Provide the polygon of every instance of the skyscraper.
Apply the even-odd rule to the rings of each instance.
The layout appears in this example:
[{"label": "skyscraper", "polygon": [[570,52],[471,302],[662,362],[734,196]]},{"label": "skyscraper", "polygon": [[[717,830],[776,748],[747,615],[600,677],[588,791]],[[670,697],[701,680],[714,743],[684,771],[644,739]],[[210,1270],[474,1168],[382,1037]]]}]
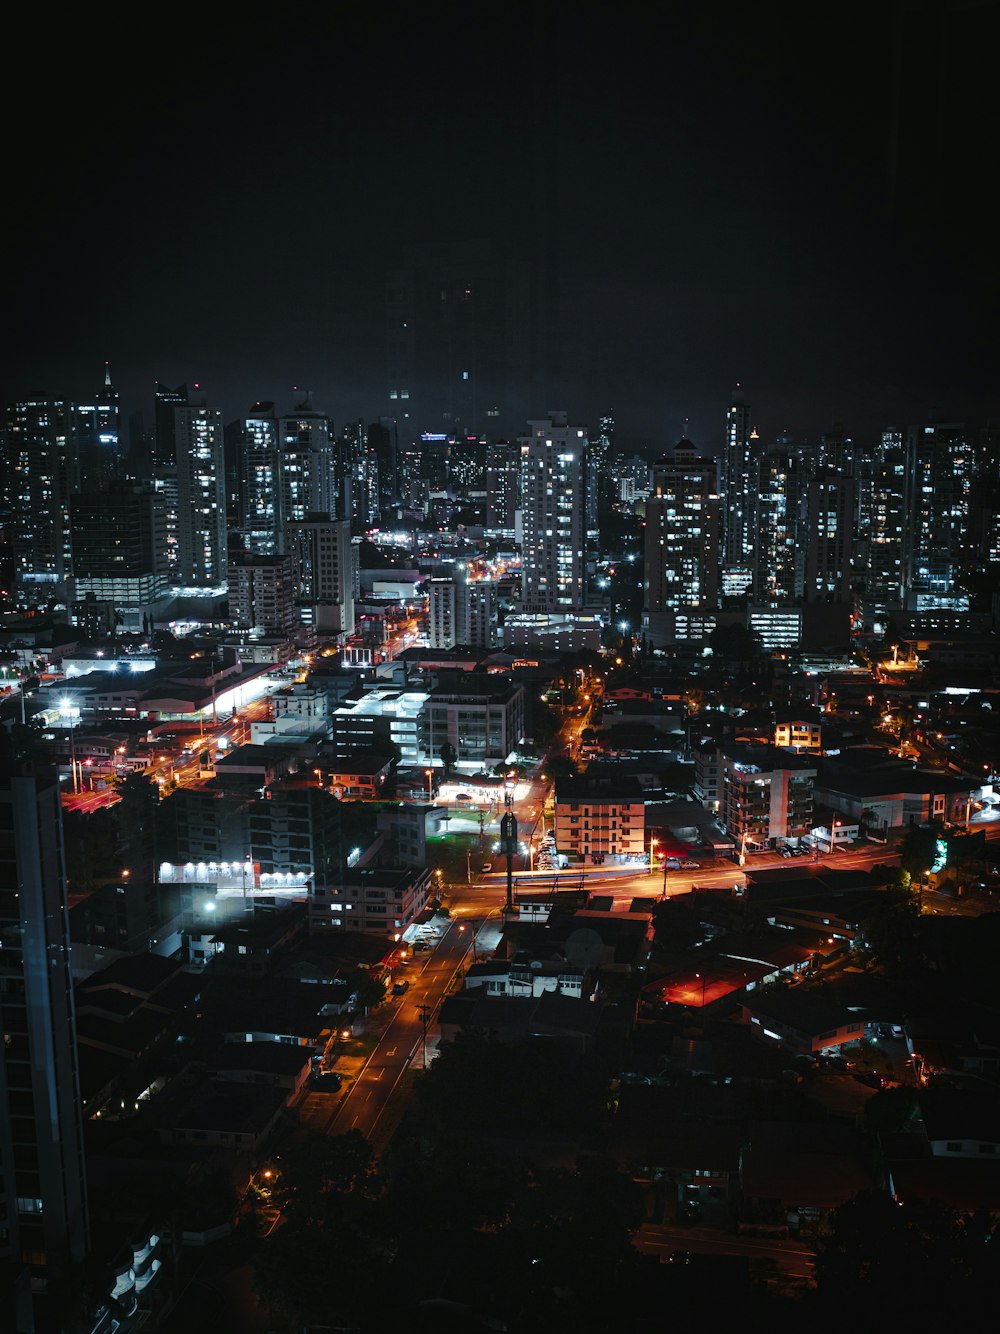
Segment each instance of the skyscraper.
[{"label": "skyscraper", "polygon": [[156,381],[154,392],[154,430],[153,461],[154,467],[171,467],[175,461],[176,442],[173,409],[188,404],[188,392],[186,384],[173,389]]},{"label": "skyscraper", "polygon": [[103,490],[122,475],[123,465],[120,437],[119,396],[112,384],[109,368],[106,363],[103,388],[95,397],[75,407],[81,476],[89,490]]},{"label": "skyscraper", "polygon": [[223,433],[221,411],[209,407],[204,401],[198,405],[178,405],[173,408],[176,458],[178,571],[181,584],[189,587],[208,588],[223,586],[226,577],[227,543]]},{"label": "skyscraper", "polygon": [[938,423],[909,426],[906,444],[906,532],[904,546],[904,585],[908,609],[916,610],[937,606],[959,608],[968,602],[960,584],[972,556],[967,543],[977,453],[970,434],[960,423]]},{"label": "skyscraper", "polygon": [[313,408],[309,394],[290,413],[280,418],[279,429],[281,448],[281,493],[280,504],[283,523],[300,522],[308,515],[321,513],[332,519],[337,518],[336,501],[337,483],[333,425],[327,415]]},{"label": "skyscraper", "polygon": [[282,498],[281,454],[278,423],[273,402],[256,402],[248,413],[227,429],[227,435],[233,443],[239,500],[238,526],[243,538],[246,550],[258,555],[276,555],[284,550]]},{"label": "skyscraper", "polygon": [[681,438],[670,455],[662,458],[652,466],[653,490],[646,503],[644,631],[653,645],[669,642],[675,637],[675,613],[717,607],[719,597],[720,545],[720,509],[715,460],[699,456],[691,440]]},{"label": "skyscraper", "polygon": [[742,388],[737,386],[726,414],[726,434],[724,450],[720,460],[722,491],[724,502],[723,560],[729,565],[739,567],[749,565],[755,524],[754,509],[754,470],[759,443],[751,422],[750,407],[746,404]]},{"label": "skyscraper", "polygon": [[81,488],[76,413],[72,403],[38,394],[8,406],[2,444],[0,476],[3,502],[13,515],[13,547],[17,584],[30,602],[66,596],[65,582],[70,573],[69,498]]},{"label": "skyscraper", "polygon": [[522,593],[520,611],[528,613],[570,613],[583,609],[585,598],[585,484],[588,435],[586,426],[569,425],[566,412],[552,412],[548,418],[528,422],[529,434],[519,437],[521,486],[522,558]]},{"label": "skyscraper", "polygon": [[89,1235],[85,1174],[60,798],[54,775],[37,775],[25,761],[0,760],[0,1010],[3,1032],[0,1047],[0,1258],[30,1265],[36,1286],[42,1287],[87,1254]]},{"label": "skyscraper", "polygon": [[134,483],[118,480],[105,491],[81,491],[70,500],[72,565],[77,598],[91,596],[112,604],[123,616],[125,625],[131,629],[141,628],[141,619],[168,590],[169,576],[167,564],[166,509],[164,493],[156,490],[150,482]]},{"label": "skyscraper", "polygon": [[318,513],[288,526],[288,549],[295,559],[296,591],[301,621],[315,627],[318,633],[347,638],[355,630],[355,602],[359,586],[358,563],[359,547],[352,542],[350,520],[332,520]]}]

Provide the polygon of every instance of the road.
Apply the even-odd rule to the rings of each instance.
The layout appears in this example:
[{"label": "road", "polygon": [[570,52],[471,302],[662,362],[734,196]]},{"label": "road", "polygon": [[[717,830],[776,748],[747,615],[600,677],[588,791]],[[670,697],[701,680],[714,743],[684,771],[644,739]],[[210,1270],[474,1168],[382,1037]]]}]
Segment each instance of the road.
[{"label": "road", "polygon": [[638,1230],[633,1239],[634,1246],[643,1253],[657,1254],[664,1258],[679,1252],[712,1255],[743,1255],[754,1261],[777,1265],[788,1277],[811,1283],[813,1279],[814,1253],[795,1239],[767,1238],[725,1233],[715,1229],[646,1223]]},{"label": "road", "polygon": [[367,1035],[376,1039],[372,1054],[355,1075],[349,1075],[340,1094],[309,1093],[299,1107],[299,1122],[318,1132],[339,1135],[358,1129],[378,1152],[394,1127],[386,1114],[400,1081],[409,1068],[419,1069],[423,1066],[425,1034],[429,1034],[442,999],[453,989],[459,970],[471,960],[472,938],[461,922],[451,921],[433,950],[413,955],[409,963],[397,966],[392,976],[393,983],[406,979],[410,984],[403,996],[392,996],[367,1020]]}]

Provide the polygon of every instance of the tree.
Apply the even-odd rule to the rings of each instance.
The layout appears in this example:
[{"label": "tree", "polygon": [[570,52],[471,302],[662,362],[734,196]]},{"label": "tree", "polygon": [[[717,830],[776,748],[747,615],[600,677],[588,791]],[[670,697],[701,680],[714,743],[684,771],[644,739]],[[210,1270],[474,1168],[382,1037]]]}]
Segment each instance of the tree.
[{"label": "tree", "polygon": [[712,630],[709,637],[709,645],[714,653],[730,664],[748,667],[761,655],[763,640],[758,632],[738,623],[732,623],[727,625],[716,625]]},{"label": "tree", "polygon": [[968,1317],[980,1328],[982,1312],[994,1306],[995,1248],[999,1238],[996,1220],[975,1215],[960,1215],[940,1203],[915,1198],[899,1199],[879,1190],[864,1191],[835,1210],[827,1234],[818,1240],[815,1267],[818,1295],[824,1304],[834,1298],[841,1313],[845,1309],[865,1312],[867,1325],[876,1329],[886,1317],[895,1325],[914,1320],[916,1328],[929,1328],[942,1316],[952,1326]]},{"label": "tree", "polygon": [[922,879],[928,875],[937,858],[937,844],[945,832],[940,823],[936,821],[926,825],[911,826],[900,845],[900,867],[909,872],[913,879]]},{"label": "tree", "polygon": [[[379,1203],[382,1184],[375,1170],[372,1148],[358,1131],[339,1136],[308,1134],[297,1136],[283,1149],[278,1166],[275,1198],[280,1202],[283,1221],[268,1237],[261,1239],[254,1256],[253,1290],[269,1308],[278,1308],[299,1326],[311,1323],[368,1325],[374,1307],[377,1311],[380,1295],[388,1291],[388,1267],[394,1248],[389,1221]],[[330,1267],[335,1258],[338,1269],[350,1279],[337,1285],[330,1284]]]},{"label": "tree", "polygon": [[441,746],[439,750],[439,755],[443,763],[446,776],[450,775],[454,770],[457,759],[457,752],[455,747],[451,742],[446,740]]}]

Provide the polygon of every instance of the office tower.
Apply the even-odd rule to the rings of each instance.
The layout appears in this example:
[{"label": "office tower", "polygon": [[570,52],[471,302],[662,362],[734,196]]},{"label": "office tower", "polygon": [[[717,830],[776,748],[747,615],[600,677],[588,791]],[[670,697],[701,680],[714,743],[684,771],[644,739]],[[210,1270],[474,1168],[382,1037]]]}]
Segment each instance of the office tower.
[{"label": "office tower", "polygon": [[910,425],[907,432],[906,453],[905,536],[903,558],[903,578],[907,609],[914,610],[940,606],[964,609],[969,603],[962,586],[973,558],[967,544],[973,483],[975,474],[976,451],[970,434],[962,423]]},{"label": "office tower", "polygon": [[174,465],[176,456],[176,444],[174,418],[174,408],[188,404],[188,392],[186,384],[172,389],[156,381],[154,393],[154,430],[153,463],[156,468],[169,467]]},{"label": "office tower", "polygon": [[715,460],[699,456],[691,440],[681,438],[672,452],[652,465],[652,492],[646,502],[644,627],[652,644],[673,640],[674,612],[712,608],[718,605],[721,544],[720,504]]},{"label": "office tower", "polygon": [[75,410],[81,477],[89,490],[104,490],[123,473],[123,461],[120,447],[119,396],[111,381],[110,370],[106,363],[103,388],[94,398],[75,406]]},{"label": "office tower", "polygon": [[69,498],[79,490],[80,482],[76,413],[70,402],[37,395],[7,407],[0,472],[3,502],[13,515],[13,550],[17,585],[30,602],[66,596],[65,582],[71,571],[70,549]]},{"label": "office tower", "polygon": [[282,490],[281,453],[278,422],[273,402],[256,402],[246,415],[228,427],[226,433],[230,453],[234,455],[238,499],[237,528],[242,535],[246,551],[259,555],[276,555],[284,551],[283,517],[281,508]]},{"label": "office tower", "polygon": [[487,536],[514,538],[516,513],[519,506],[520,456],[519,446],[509,442],[501,442],[487,445],[485,471],[486,505],[485,527]]},{"label": "office tower", "polygon": [[355,632],[355,601],[359,592],[359,546],[352,542],[350,520],[332,520],[323,515],[309,515],[303,521],[290,524],[287,529],[288,550],[295,560],[296,593],[301,622],[313,625],[318,632],[334,637],[347,637]]},{"label": "office tower", "polygon": [[281,491],[280,504],[283,523],[300,522],[309,514],[321,513],[332,519],[336,518],[336,470],[333,426],[328,416],[314,409],[309,394],[290,413],[280,418],[279,427],[281,446]]},{"label": "office tower", "polygon": [[751,423],[750,410],[741,387],[737,386],[727,411],[725,445],[720,461],[722,492],[724,502],[723,559],[730,566],[742,567],[750,563],[755,522],[754,507],[754,469],[759,450],[758,436]]},{"label": "office tower", "polygon": [[300,624],[295,605],[296,584],[293,557],[289,555],[260,555],[249,552],[234,552],[229,556],[228,581],[230,616],[235,629],[256,636],[278,636],[293,640]]},{"label": "office tower", "polygon": [[856,487],[853,477],[845,476],[824,469],[810,481],[807,493],[807,520],[805,530],[805,563],[804,596],[807,601],[847,602],[850,598],[854,573],[853,560]]},{"label": "office tower", "polygon": [[584,604],[585,475],[588,438],[586,426],[569,425],[566,412],[554,412],[546,419],[528,421],[529,434],[519,437],[521,477],[522,535],[522,593],[520,611],[531,613],[567,613],[581,610]]},{"label": "office tower", "polygon": [[115,606],[127,628],[138,628],[145,613],[168,592],[166,503],[163,491],[157,491],[151,482],[117,481],[107,491],[82,491],[70,499],[72,568],[77,599],[92,597]]},{"label": "office tower", "polygon": [[199,404],[173,407],[176,457],[178,575],[182,586],[201,588],[222,587],[226,578],[227,552],[223,433],[221,411]]},{"label": "office tower", "polygon": [[386,275],[386,336],[389,415],[398,419],[408,440],[424,432],[492,435],[513,433],[525,420],[528,409],[527,391],[532,380],[534,343],[528,265],[488,240],[447,243],[416,243],[406,246],[400,265]]},{"label": "office tower", "polygon": [[457,607],[458,585],[455,578],[432,578],[429,585],[429,646],[433,649],[449,649],[454,647],[457,641]]},{"label": "office tower", "polygon": [[4,1037],[0,1050],[0,1259],[30,1266],[34,1288],[41,1289],[85,1258],[89,1244],[85,1169],[60,798],[56,776],[33,771],[27,762],[0,760],[0,1010]]}]

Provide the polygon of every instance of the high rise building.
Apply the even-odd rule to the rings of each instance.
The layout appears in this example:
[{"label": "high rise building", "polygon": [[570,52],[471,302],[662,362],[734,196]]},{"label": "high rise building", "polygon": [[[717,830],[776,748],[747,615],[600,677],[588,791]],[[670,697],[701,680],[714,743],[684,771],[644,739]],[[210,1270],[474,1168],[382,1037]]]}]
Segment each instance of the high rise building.
[{"label": "high rise building", "polygon": [[585,484],[588,435],[586,426],[569,425],[566,412],[552,412],[548,418],[528,422],[529,434],[519,437],[521,509],[522,591],[520,610],[527,613],[567,613],[582,610],[585,600]]},{"label": "high rise building", "polygon": [[280,636],[293,639],[300,624],[295,605],[295,581],[293,556],[287,555],[259,555],[248,552],[236,552],[229,557],[228,582],[230,615],[236,630],[259,636]]},{"label": "high rise building", "polygon": [[429,646],[433,649],[449,649],[454,647],[458,641],[457,632],[457,601],[459,589],[458,582],[453,577],[431,578],[429,586]]},{"label": "high rise building", "polygon": [[246,550],[257,555],[276,555],[284,550],[283,518],[281,504],[283,493],[278,421],[273,402],[256,402],[247,414],[227,428],[227,440],[232,441],[238,492],[238,528],[242,535]]},{"label": "high rise building", "polygon": [[498,618],[497,585],[489,579],[473,579],[462,584],[458,606],[458,643],[476,648],[492,649],[498,642]]},{"label": "high rise building", "polygon": [[188,404],[188,390],[185,384],[172,389],[156,381],[154,393],[154,425],[153,464],[156,468],[172,466],[175,462],[176,452],[176,443],[174,417],[174,408]]},{"label": "high rise building", "polygon": [[976,451],[972,436],[963,423],[935,423],[908,427],[906,445],[906,528],[903,557],[903,577],[907,608],[915,611],[938,605],[958,609],[968,605],[968,597],[961,586],[972,556],[967,543],[971,502],[976,466]]},{"label": "high rise building", "polygon": [[295,559],[296,591],[300,618],[304,624],[311,624],[318,632],[334,638],[353,635],[355,627],[355,602],[359,594],[359,546],[352,541],[350,520],[331,520],[324,515],[309,515],[304,520],[287,525],[288,549]]},{"label": "high rise building", "polygon": [[863,572],[866,605],[884,610],[903,607],[903,557],[907,527],[907,460],[901,431],[885,431],[870,459],[862,461],[859,471],[860,503],[858,564]]},{"label": "high rise building", "polygon": [[178,573],[181,584],[188,587],[209,588],[222,586],[225,582],[227,563],[227,541],[223,429],[220,410],[208,407],[204,401],[198,405],[181,405],[173,407],[177,488],[177,529]]},{"label": "high rise building", "polygon": [[90,1244],[84,1154],[60,798],[56,776],[33,772],[27,762],[0,761],[0,1012],[4,1037],[0,1046],[0,1259],[30,1266],[34,1285],[38,1290],[84,1259]]},{"label": "high rise building", "polygon": [[755,471],[755,538],[751,555],[754,598],[761,603],[788,602],[801,598],[804,585],[804,555],[799,538],[804,530],[808,472],[802,465],[790,441],[783,439],[770,446],[757,463]]},{"label": "high rise building", "polygon": [[39,394],[8,406],[0,454],[0,484],[3,502],[13,515],[13,551],[17,584],[28,600],[42,601],[67,595],[66,581],[71,571],[69,500],[81,487],[76,413],[71,403]]},{"label": "high rise building", "polygon": [[124,462],[121,451],[119,413],[119,396],[112,384],[109,368],[106,363],[103,388],[94,398],[75,406],[81,476],[89,490],[103,490],[124,473]]},{"label": "high rise building", "polygon": [[143,614],[168,592],[166,504],[164,494],[148,482],[117,481],[105,491],[82,491],[70,499],[72,568],[77,599],[91,597],[111,604],[120,612],[127,628],[139,628]]},{"label": "high rise building", "polygon": [[515,518],[519,502],[520,460],[519,446],[508,442],[488,444],[486,451],[485,482],[486,492],[486,515],[485,528],[488,536],[513,538],[515,530]]},{"label": "high rise building", "polygon": [[807,601],[823,601],[846,602],[850,599],[854,575],[854,530],[856,491],[853,477],[824,469],[810,481],[807,497],[807,518],[804,547],[805,563],[804,595]]},{"label": "high rise building", "polygon": [[749,565],[755,528],[755,510],[754,471],[759,449],[759,440],[751,421],[750,410],[741,387],[737,386],[727,411],[725,443],[720,461],[722,494],[724,498],[723,558],[728,565],[740,567]]},{"label": "high rise building", "polygon": [[718,606],[721,545],[720,507],[715,460],[699,456],[692,442],[685,438],[678,442],[671,455],[662,458],[652,466],[652,491],[646,502],[644,631],[649,642],[656,645],[672,641],[674,613]]},{"label": "high rise building", "polygon": [[309,514],[321,513],[331,519],[336,518],[336,456],[333,426],[328,416],[314,409],[309,394],[291,413],[280,418],[279,427],[281,446],[281,514],[283,523],[300,522]]}]

